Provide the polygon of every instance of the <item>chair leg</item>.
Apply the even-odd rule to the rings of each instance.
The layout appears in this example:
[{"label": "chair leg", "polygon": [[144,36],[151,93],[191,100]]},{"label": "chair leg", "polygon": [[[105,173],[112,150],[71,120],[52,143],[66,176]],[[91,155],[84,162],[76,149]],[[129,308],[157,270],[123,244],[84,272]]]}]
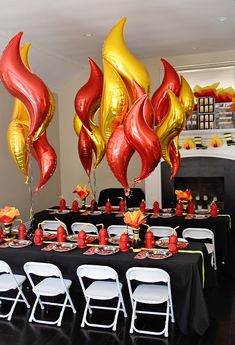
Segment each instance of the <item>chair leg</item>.
[{"label": "chair leg", "polygon": [[125,319],[127,316],[128,316],[126,310],[125,304],[124,303],[123,296],[121,295],[118,297],[120,298],[123,311]]},{"label": "chair leg", "polygon": [[69,294],[70,293],[66,293],[69,303],[68,305],[72,308],[73,313],[76,314],[77,312],[75,308],[72,300]]},{"label": "chair leg", "polygon": [[168,332],[169,316],[169,309],[170,311],[169,299],[167,302],[166,313],[165,328],[164,337],[168,337]]},{"label": "chair leg", "polygon": [[134,330],[134,321],[136,317],[136,306],[137,302],[135,300],[132,305],[133,305],[131,320],[131,323],[129,333],[130,333],[132,334]]},{"label": "chair leg", "polygon": [[87,297],[86,304],[84,311],[82,320],[81,327],[84,327],[86,322],[86,317],[89,306],[90,301],[89,297],[88,299]]},{"label": "chair leg", "polygon": [[37,295],[35,302],[33,306],[32,311],[31,313],[28,321],[31,322],[34,320],[34,315],[36,308],[36,307],[38,303],[39,302],[41,306],[41,303],[39,301],[40,301],[40,297],[41,296]]},{"label": "chair leg", "polygon": [[31,307],[26,298],[22,290],[22,288],[20,288],[19,292],[20,290],[20,294],[22,298],[28,309]]},{"label": "chair leg", "polygon": [[12,317],[12,315],[17,303],[20,296],[20,291],[18,291],[18,293],[15,299],[8,315],[7,320],[10,321]]},{"label": "chair leg", "polygon": [[114,319],[113,324],[112,330],[115,331],[116,331],[116,327],[119,313],[120,309],[121,302],[120,297],[119,295],[117,306],[117,309],[116,310]]},{"label": "chair leg", "polygon": [[68,297],[66,294],[64,301],[64,303],[61,310],[59,317],[57,321],[57,326],[60,327],[61,325],[62,319],[65,309],[68,299]]}]

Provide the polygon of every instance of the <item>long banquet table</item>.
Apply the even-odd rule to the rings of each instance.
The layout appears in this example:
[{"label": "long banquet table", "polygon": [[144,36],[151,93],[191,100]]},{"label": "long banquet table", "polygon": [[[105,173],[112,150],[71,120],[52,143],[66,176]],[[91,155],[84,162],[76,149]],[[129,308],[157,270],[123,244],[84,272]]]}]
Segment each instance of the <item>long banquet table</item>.
[{"label": "long banquet table", "polygon": [[[211,217],[204,219],[186,219],[184,216],[180,217],[174,216],[170,218],[151,218],[151,214],[149,214],[146,223],[151,226],[152,225],[173,226],[172,227],[180,226],[177,230],[178,237],[182,236],[182,231],[187,227],[201,227],[211,229],[215,236],[215,243],[218,268],[222,267],[225,271],[235,277],[235,272],[234,268],[235,264],[234,235],[233,231],[230,225],[231,218],[227,215],[221,215],[216,218]],[[71,231],[71,224],[74,222],[89,222],[95,224],[103,223],[106,228],[112,224],[124,224],[123,217],[117,217],[115,212],[108,215],[104,213],[97,215],[77,213],[70,212],[65,214],[59,213],[52,213],[51,210],[44,210],[35,214],[32,225],[33,229],[36,229],[39,223],[46,219],[54,219],[56,218],[64,222],[67,226],[70,233]],[[143,237],[147,227],[141,226],[142,236]]]},{"label": "long banquet table", "polygon": [[78,302],[81,297],[78,290],[79,286],[78,279],[76,275],[76,268],[80,265],[85,263],[90,264],[97,264],[108,265],[112,267],[118,272],[120,279],[124,284],[124,294],[126,303],[128,303],[127,294],[127,288],[125,278],[125,272],[129,267],[140,266],[158,267],[166,270],[169,274],[171,278],[172,292],[176,323],[182,333],[188,335],[197,334],[201,335],[206,331],[209,326],[209,318],[202,285],[203,270],[205,272],[206,284],[210,284],[209,280],[213,281],[213,271],[209,262],[209,257],[206,252],[204,244],[200,243],[189,243],[185,251],[164,260],[152,260],[147,258],[142,260],[134,259],[135,254],[130,251],[126,253],[118,253],[114,255],[106,256],[96,255],[82,255],[87,249],[76,249],[69,252],[65,252],[61,253],[53,251],[41,251],[42,247],[33,245],[19,249],[8,248],[0,249],[1,259],[7,261],[12,267],[14,273],[23,273],[23,266],[26,261],[38,261],[54,263],[62,270],[64,277],[72,279],[73,284],[72,295]]}]

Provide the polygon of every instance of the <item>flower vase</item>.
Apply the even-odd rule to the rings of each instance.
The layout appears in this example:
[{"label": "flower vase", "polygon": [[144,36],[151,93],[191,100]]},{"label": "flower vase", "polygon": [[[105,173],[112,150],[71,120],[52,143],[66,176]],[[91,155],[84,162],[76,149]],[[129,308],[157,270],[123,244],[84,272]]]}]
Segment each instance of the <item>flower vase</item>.
[{"label": "flower vase", "polygon": [[139,232],[140,229],[138,228],[139,229],[132,228],[133,232],[133,238],[132,251],[135,252],[140,252],[141,250],[141,246]]},{"label": "flower vase", "polygon": [[180,200],[181,205],[182,203],[183,211],[183,215],[187,215],[187,210],[189,202],[189,200]]},{"label": "flower vase", "polygon": [[82,200],[82,205],[80,209],[80,212],[85,212],[86,210],[86,199]]},{"label": "flower vase", "polygon": [[12,234],[12,227],[13,223],[11,222],[9,223],[4,223],[4,240],[9,241],[15,238],[15,235]]}]

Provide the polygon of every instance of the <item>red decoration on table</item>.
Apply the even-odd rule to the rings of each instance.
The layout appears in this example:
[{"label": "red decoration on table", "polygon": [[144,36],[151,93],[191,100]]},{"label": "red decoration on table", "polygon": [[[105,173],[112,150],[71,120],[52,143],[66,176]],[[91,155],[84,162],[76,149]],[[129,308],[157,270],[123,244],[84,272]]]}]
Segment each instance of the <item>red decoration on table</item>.
[{"label": "red decoration on table", "polygon": [[124,201],[122,197],[120,197],[119,208],[119,212],[122,213],[126,211],[126,206],[125,199]]},{"label": "red decoration on table", "polygon": [[158,214],[160,210],[159,204],[158,201],[154,201],[153,206],[153,212],[154,214]]},{"label": "red decoration on table", "polygon": [[61,196],[59,204],[60,210],[65,210],[66,208],[66,202],[64,198],[62,197]]},{"label": "red decoration on table", "polygon": [[183,207],[181,203],[179,201],[176,205],[176,216],[182,216],[183,212]]},{"label": "red decoration on table", "polygon": [[39,228],[38,227],[35,231],[34,238],[33,240],[35,245],[41,245],[39,246],[43,245],[43,241],[44,239],[43,234],[43,230]]},{"label": "red decoration on table", "polygon": [[140,211],[144,214],[146,211],[146,205],[144,200],[142,200],[139,206]]},{"label": "red decoration on table", "polygon": [[91,211],[95,211],[97,208],[97,203],[95,199],[92,199],[91,202],[90,207]]},{"label": "red decoration on table", "polygon": [[194,201],[190,201],[187,207],[187,213],[190,214],[194,214],[195,210],[195,206],[193,202]]},{"label": "red decoration on table", "polygon": [[121,252],[125,252],[129,251],[129,248],[130,246],[128,234],[125,232],[123,232],[120,237],[119,242],[119,247]]},{"label": "red decoration on table", "polygon": [[61,224],[57,229],[57,241],[60,242],[65,242],[66,238],[66,233],[64,228]]},{"label": "red decoration on table", "polygon": [[107,214],[111,214],[112,210],[112,206],[108,198],[105,205],[105,213]]},{"label": "red decoration on table", "polygon": [[27,230],[25,224],[21,223],[20,225],[19,223],[18,230],[18,239],[21,240],[25,240],[27,235]]},{"label": "red decoration on table", "polygon": [[148,248],[154,248],[155,241],[154,239],[154,235],[152,231],[151,230],[147,230],[145,236],[145,241],[144,239],[145,247]]},{"label": "red decoration on table", "polygon": [[108,242],[108,235],[107,231],[104,227],[103,224],[97,224],[97,226],[102,225],[102,227],[99,231],[98,238],[100,246],[101,245],[106,245]]},{"label": "red decoration on table", "polygon": [[0,242],[3,242],[4,236],[4,231],[2,227],[0,225]]},{"label": "red decoration on table", "polygon": [[87,246],[87,235],[85,231],[84,230],[80,230],[78,234],[77,240],[77,244],[79,248],[86,248]]},{"label": "red decoration on table", "polygon": [[72,206],[71,209],[72,207],[72,212],[78,212],[79,210],[79,205],[77,200],[75,200],[72,202]]},{"label": "red decoration on table", "polygon": [[169,250],[172,254],[176,254],[178,253],[178,249],[177,246],[178,240],[177,236],[173,233],[169,238],[168,248]]},{"label": "red decoration on table", "polygon": [[218,208],[215,202],[213,201],[211,204],[210,211],[211,217],[217,217],[218,213]]}]

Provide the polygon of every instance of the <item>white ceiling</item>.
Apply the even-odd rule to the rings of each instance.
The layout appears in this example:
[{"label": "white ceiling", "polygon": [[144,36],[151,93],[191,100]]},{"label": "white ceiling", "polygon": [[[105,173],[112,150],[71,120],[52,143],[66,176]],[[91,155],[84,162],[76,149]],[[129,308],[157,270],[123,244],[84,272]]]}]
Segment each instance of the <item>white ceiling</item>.
[{"label": "white ceiling", "polygon": [[[29,60],[33,71],[41,77],[51,89],[57,91],[80,71],[87,62],[87,56],[93,59],[101,65],[101,50],[105,38],[115,23],[122,17],[128,17],[125,29],[125,40],[129,49],[136,57],[141,59],[157,56],[169,56],[173,55],[199,53],[235,49],[235,0],[229,0],[0,0],[0,48],[1,52],[13,36],[20,31],[24,32],[22,44],[29,40],[32,44]],[[225,21],[219,21],[217,17],[226,17]],[[90,38],[83,35],[87,33],[93,33]]]}]

